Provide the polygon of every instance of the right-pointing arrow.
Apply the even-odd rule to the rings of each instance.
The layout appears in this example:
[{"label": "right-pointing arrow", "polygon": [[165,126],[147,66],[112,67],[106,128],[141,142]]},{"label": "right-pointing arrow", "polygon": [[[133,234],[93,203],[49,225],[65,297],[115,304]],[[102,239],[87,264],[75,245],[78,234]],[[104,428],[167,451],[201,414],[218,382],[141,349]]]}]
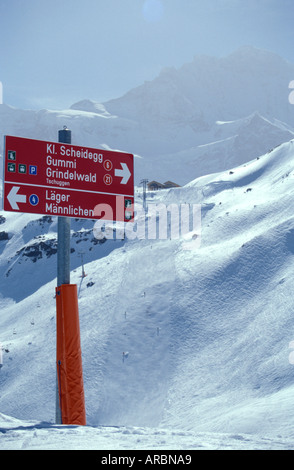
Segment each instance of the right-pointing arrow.
[{"label": "right-pointing arrow", "polygon": [[115,169],[115,176],[122,177],[120,184],[127,184],[128,181],[131,175],[131,173],[126,163],[121,163],[122,169]]},{"label": "right-pointing arrow", "polygon": [[18,194],[18,190],[21,188],[17,186],[13,186],[8,195],[7,194],[7,198],[13,210],[19,210],[19,207],[17,203],[25,203],[26,201],[26,195],[22,195]]}]

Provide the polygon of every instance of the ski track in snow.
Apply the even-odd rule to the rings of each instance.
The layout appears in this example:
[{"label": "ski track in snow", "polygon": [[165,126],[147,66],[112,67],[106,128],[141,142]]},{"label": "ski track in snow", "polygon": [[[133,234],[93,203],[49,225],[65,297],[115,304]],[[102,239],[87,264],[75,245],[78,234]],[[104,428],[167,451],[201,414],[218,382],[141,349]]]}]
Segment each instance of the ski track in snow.
[{"label": "ski track in snow", "polygon": [[293,440],[280,437],[274,438],[253,436],[248,434],[234,433],[202,433],[156,428],[113,426],[115,427],[70,426],[56,425],[48,423],[16,420],[0,413],[0,450],[108,450],[151,450],[162,451],[183,450],[187,451],[210,450],[294,450]]}]

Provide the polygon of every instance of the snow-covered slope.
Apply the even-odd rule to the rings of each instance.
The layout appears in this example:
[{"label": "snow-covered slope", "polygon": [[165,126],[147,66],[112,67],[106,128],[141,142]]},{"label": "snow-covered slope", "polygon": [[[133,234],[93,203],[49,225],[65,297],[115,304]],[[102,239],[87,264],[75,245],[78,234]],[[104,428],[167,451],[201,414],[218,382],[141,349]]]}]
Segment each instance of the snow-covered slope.
[{"label": "snow-covered slope", "polygon": [[[202,224],[201,245],[199,249],[186,249],[193,246],[192,233],[180,239],[154,240],[128,240],[121,246],[106,252],[109,240],[97,248],[95,259],[84,266],[88,277],[81,279],[81,266],[73,270],[71,281],[79,284],[79,304],[87,414],[89,429],[76,431],[82,443],[84,438],[92,449],[105,445],[104,436],[107,431],[110,446],[126,448],[126,441],[118,440],[118,433],[130,435],[131,446],[146,449],[144,439],[158,448],[168,447],[176,435],[178,447],[186,448],[180,435],[185,437],[188,446],[196,448],[209,445],[214,448],[292,448],[294,413],[292,396],[294,392],[293,367],[289,360],[289,344],[294,339],[292,281],[294,265],[293,170],[294,142],[290,141],[262,156],[229,171],[203,176],[180,188],[149,195],[149,202],[202,204]],[[51,434],[58,431],[63,447],[74,445],[65,441],[65,431],[54,427],[55,397],[55,279],[47,282],[44,258],[35,260],[15,259],[11,274],[15,272],[16,288],[31,295],[17,299],[2,292],[0,328],[4,355],[4,365],[0,371],[1,389],[1,413],[23,420],[43,421],[50,424],[28,426],[23,439],[17,431],[9,432],[8,427],[18,427],[2,415],[1,426],[5,431],[0,446],[12,448],[20,441],[25,448],[45,445],[45,434],[58,447]],[[12,247],[20,249],[42,230],[47,237],[54,232],[54,220],[38,222],[3,215],[6,219],[0,227],[12,237],[2,241],[1,263],[8,262],[12,255]],[[32,271],[39,284],[39,289],[34,292],[30,289],[30,275]],[[83,242],[83,251],[89,253],[92,246],[90,239]],[[50,257],[52,269],[56,256],[53,252]],[[119,430],[100,426],[122,426]]]},{"label": "snow-covered slope", "polygon": [[226,170],[238,165],[246,162],[253,158],[261,155],[282,143],[288,141],[293,138],[293,133],[287,125],[276,120],[271,121],[265,118],[255,111],[253,114],[243,119],[239,119],[235,121],[216,121],[214,124],[202,139],[200,144],[191,148],[182,150],[175,153],[168,153],[161,156],[160,162],[161,166],[155,169],[151,173],[156,180],[163,181],[166,174],[166,169],[172,161],[174,174],[179,176],[174,178],[177,181],[188,181],[192,175],[203,176],[215,172]]}]

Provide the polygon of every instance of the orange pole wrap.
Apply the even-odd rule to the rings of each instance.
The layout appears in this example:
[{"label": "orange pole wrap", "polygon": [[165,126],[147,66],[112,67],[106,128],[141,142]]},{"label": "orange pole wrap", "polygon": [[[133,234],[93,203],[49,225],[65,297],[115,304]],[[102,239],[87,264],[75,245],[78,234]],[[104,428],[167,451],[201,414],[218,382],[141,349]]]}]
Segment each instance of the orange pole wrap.
[{"label": "orange pole wrap", "polygon": [[80,331],[78,305],[77,286],[72,284],[64,284],[56,288],[57,330],[57,346],[56,351],[59,403],[61,412],[62,424],[69,424],[86,425],[86,417],[84,393],[81,346],[80,343]]}]

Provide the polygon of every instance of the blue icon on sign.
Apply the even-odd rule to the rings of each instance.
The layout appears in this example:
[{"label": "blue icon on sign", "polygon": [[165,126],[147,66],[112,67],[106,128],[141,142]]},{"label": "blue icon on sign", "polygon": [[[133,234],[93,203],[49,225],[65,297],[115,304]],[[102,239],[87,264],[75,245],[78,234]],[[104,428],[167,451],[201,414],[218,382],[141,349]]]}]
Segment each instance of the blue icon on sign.
[{"label": "blue icon on sign", "polygon": [[35,165],[30,165],[29,168],[29,174],[32,175],[37,175],[37,166]]},{"label": "blue icon on sign", "polygon": [[33,194],[29,197],[29,201],[32,206],[36,206],[39,202],[39,197],[37,195]]}]

